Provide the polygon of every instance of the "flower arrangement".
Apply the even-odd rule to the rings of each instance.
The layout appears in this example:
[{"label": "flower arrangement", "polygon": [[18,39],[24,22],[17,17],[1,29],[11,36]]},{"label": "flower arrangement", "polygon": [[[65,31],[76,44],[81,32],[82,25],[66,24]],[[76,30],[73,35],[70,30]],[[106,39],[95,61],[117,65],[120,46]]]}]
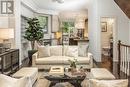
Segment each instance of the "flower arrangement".
[{"label": "flower arrangement", "polygon": [[76,68],[76,66],[77,62],[78,62],[76,58],[75,57],[72,61],[71,59],[68,60],[70,64],[70,67]]}]

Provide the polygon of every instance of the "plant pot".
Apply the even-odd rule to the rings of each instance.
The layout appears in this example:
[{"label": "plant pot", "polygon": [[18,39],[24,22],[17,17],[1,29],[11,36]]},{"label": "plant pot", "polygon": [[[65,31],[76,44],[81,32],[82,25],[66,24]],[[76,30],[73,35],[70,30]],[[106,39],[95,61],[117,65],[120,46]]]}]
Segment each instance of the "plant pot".
[{"label": "plant pot", "polygon": [[75,67],[71,67],[71,73],[74,74],[72,73],[76,72],[76,68]]},{"label": "plant pot", "polygon": [[36,50],[28,50],[28,54],[29,62],[30,67],[32,64],[32,55],[38,51]]}]

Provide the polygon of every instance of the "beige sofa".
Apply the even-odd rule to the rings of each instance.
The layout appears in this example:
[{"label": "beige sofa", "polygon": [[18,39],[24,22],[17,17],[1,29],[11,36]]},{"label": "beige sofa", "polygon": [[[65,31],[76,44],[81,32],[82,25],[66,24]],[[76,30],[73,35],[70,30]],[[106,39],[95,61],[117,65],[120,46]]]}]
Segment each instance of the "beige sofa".
[{"label": "beige sofa", "polygon": [[89,69],[93,67],[93,60],[92,56],[93,57],[91,53],[86,53],[86,56],[79,56],[78,51],[79,47],[78,49],[78,46],[41,46],[39,47],[38,48],[38,52],[33,55],[32,58],[32,66],[34,67],[38,67],[40,69],[49,69],[51,66],[56,65],[56,66],[58,65],[62,65],[66,67],[69,67],[69,61],[67,60],[73,60],[74,58],[77,59],[78,63],[77,62],[77,67],[81,67],[81,66],[85,68]]}]

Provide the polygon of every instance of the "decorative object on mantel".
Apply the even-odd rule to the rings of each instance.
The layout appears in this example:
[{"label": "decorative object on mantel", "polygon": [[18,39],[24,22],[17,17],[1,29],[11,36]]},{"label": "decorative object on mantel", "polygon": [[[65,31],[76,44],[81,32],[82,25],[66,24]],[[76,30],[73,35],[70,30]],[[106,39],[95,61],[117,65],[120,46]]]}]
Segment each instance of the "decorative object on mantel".
[{"label": "decorative object on mantel", "polygon": [[77,21],[75,25],[75,27],[77,30],[77,36],[82,39],[83,37],[84,39],[84,35],[85,23],[85,19],[80,18],[78,19],[77,20]]},{"label": "decorative object on mantel", "polygon": [[107,32],[107,22],[101,22],[101,31],[103,32]]}]

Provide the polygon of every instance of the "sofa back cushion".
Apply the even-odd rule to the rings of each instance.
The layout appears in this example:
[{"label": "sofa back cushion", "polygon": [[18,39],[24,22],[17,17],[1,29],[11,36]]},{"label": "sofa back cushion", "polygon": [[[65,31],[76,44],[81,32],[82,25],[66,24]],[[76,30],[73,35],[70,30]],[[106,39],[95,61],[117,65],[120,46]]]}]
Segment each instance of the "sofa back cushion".
[{"label": "sofa back cushion", "polygon": [[50,52],[51,56],[62,56],[62,50],[63,50],[62,46],[51,46],[50,48]]},{"label": "sofa back cushion", "polygon": [[49,57],[50,55],[50,47],[48,46],[39,46],[38,49],[38,58],[40,58]]},{"label": "sofa back cushion", "polygon": [[66,49],[65,56],[74,57],[78,57],[78,46],[68,46]]},{"label": "sofa back cushion", "polygon": [[89,48],[88,44],[84,43],[81,44],[81,42],[78,47],[78,55],[82,57],[86,57],[88,52],[88,46]]}]

